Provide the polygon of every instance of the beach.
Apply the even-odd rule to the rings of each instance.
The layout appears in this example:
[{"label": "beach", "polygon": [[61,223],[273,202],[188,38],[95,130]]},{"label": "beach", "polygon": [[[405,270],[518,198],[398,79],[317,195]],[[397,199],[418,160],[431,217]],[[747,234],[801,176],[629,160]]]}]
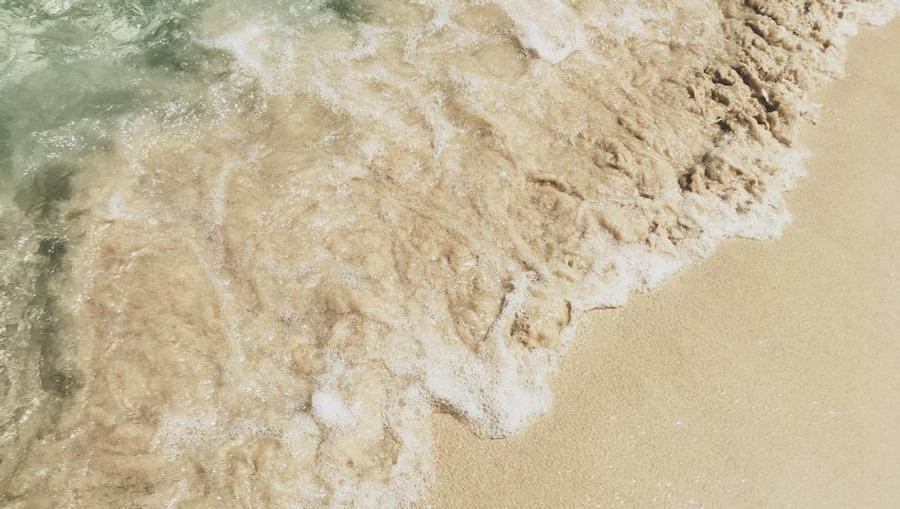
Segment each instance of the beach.
[{"label": "beach", "polygon": [[582,319],[572,350],[555,376],[553,409],[520,434],[501,440],[479,440],[447,414],[434,417],[437,481],[423,508],[713,507],[890,508],[900,504],[900,201],[900,58],[900,21],[879,29],[867,28],[850,42],[846,76],[821,89],[813,98],[823,105],[818,125],[806,127],[802,139],[813,155],[807,165],[809,174],[787,200],[794,219],[781,238],[768,241],[730,240],[706,262],[689,267],[649,294],[635,295],[623,308],[592,311]]},{"label": "beach", "polygon": [[[900,355],[897,281],[900,97],[900,24],[876,31],[900,10],[900,0],[495,0],[484,2],[381,0],[39,0],[0,4],[0,246],[0,507],[55,507],[356,509],[486,507],[896,507],[900,499]],[[841,82],[849,43],[864,28]]]}]

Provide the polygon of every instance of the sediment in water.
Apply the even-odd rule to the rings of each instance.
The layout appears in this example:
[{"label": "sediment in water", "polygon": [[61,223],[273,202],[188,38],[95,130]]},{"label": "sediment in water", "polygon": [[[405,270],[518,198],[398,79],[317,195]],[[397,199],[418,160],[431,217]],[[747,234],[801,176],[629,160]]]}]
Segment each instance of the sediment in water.
[{"label": "sediment in water", "polygon": [[[452,412],[483,436],[500,437],[520,429],[550,405],[548,377],[564,352],[579,314],[589,308],[620,305],[631,291],[651,288],[680,267],[709,254],[724,238],[775,236],[789,218],[781,197],[802,172],[803,150],[796,146],[797,128],[814,114],[806,99],[809,90],[838,73],[845,41],[857,24],[893,14],[896,2],[681,1],[640,2],[224,2],[162,3],[122,10],[113,5],[44,3],[1,11],[14,47],[3,86],[2,175],[3,321],[0,498],[8,506],[403,507],[422,496],[431,475],[429,416],[435,410]],[[70,80],[72,95],[40,103],[41,118],[28,109],[60,79]]]}]

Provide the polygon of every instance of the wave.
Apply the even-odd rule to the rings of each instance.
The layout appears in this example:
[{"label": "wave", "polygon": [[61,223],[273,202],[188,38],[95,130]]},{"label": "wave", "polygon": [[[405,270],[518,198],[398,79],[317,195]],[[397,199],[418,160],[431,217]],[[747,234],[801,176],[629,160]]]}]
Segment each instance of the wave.
[{"label": "wave", "polygon": [[3,321],[0,351],[0,451],[0,500],[10,507],[54,506],[215,507],[408,507],[423,496],[433,476],[430,415],[451,412],[482,437],[502,437],[522,429],[552,404],[549,382],[585,310],[623,305],[631,292],[650,290],[676,271],[711,254],[727,237],[776,237],[790,218],[782,198],[804,172],[798,129],[816,116],[808,93],[840,73],[846,42],[860,23],[884,23],[900,9],[900,1],[562,1],[256,1],[44,2],[0,5],[5,41],[0,82],[0,315]]}]

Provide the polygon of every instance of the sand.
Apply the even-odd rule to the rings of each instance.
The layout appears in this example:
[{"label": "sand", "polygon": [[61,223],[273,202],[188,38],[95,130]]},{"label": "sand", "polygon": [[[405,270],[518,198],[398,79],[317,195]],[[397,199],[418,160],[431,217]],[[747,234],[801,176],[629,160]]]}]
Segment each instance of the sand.
[{"label": "sand", "polygon": [[867,30],[851,42],[846,77],[817,93],[816,100],[824,105],[818,125],[805,130],[804,143],[813,151],[808,177],[787,200],[796,220],[778,241],[730,241],[706,263],[685,270],[652,293],[634,297],[624,308],[592,312],[583,319],[575,345],[556,376],[554,409],[521,434],[502,440],[478,440],[449,416],[436,416],[437,481],[423,508],[694,507],[754,508],[779,507],[887,508],[900,506],[900,199],[900,58],[900,21],[880,30]]}]

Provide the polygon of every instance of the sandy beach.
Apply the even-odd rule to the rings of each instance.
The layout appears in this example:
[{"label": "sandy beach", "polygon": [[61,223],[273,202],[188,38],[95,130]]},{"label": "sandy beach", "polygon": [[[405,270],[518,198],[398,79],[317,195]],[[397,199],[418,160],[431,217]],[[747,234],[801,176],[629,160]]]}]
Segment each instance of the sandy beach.
[{"label": "sandy beach", "polygon": [[808,176],[787,199],[795,218],[781,239],[770,241],[729,241],[707,262],[687,269],[650,294],[634,296],[624,308],[592,312],[582,320],[575,345],[556,376],[554,408],[525,432],[504,440],[478,440],[448,415],[435,418],[438,472],[435,486],[423,508],[717,507],[722,508],[891,508],[900,505],[900,191],[900,21],[881,29],[867,29],[851,42],[846,76],[815,95],[823,107],[819,125],[807,129],[803,138],[812,155]]},{"label": "sandy beach", "polygon": [[[839,75],[856,28],[885,21],[900,12],[900,0],[565,0],[420,1],[398,0],[37,0],[0,3],[0,303],[0,505],[3,509],[128,507],[309,509],[472,508],[900,508],[900,209],[900,61],[900,22],[853,40],[847,78],[821,91]],[[819,126],[806,128],[823,103]]]}]

